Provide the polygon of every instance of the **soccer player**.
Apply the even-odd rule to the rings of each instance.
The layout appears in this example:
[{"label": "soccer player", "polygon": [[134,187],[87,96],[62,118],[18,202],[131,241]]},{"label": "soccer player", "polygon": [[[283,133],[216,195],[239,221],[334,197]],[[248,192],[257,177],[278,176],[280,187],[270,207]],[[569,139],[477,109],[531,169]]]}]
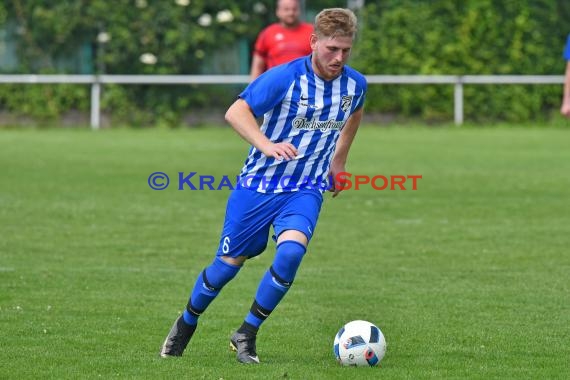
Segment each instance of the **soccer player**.
[{"label": "soccer player", "polygon": [[570,118],[570,34],[567,39],[566,45],[564,50],[563,57],[566,61],[565,79],[564,81],[563,98],[561,108],[561,114],[566,117]]},{"label": "soccer player", "polygon": [[254,47],[250,72],[251,80],[255,79],[263,72],[277,65],[289,62],[294,59],[307,55],[311,53],[310,38],[313,31],[313,25],[300,21],[300,6],[298,0],[278,0],[276,6],[276,15],[279,21],[270,25],[261,31],[256,40]]},{"label": "soccer player", "polygon": [[[274,260],[261,280],[252,304],[242,324],[230,339],[230,346],[237,351],[237,360],[243,363],[259,363],[256,347],[256,337],[258,330],[289,290],[315,230],[323,198],[323,184],[327,177],[344,171],[348,154],[362,117],[367,84],[364,76],[345,64],[349,57],[357,28],[357,17],[348,9],[332,8],[322,10],[315,18],[315,30],[310,39],[312,54],[269,70],[247,86],[226,112],[226,120],[251,146],[240,175],[242,179],[248,179],[246,186],[234,189],[228,199],[225,221],[217,253],[212,263],[198,276],[184,312],[175,322],[162,347],[161,356],[181,356],[194,332],[200,316],[225,285],[237,275],[246,260],[262,253],[266,247],[271,225],[275,232],[276,250]],[[261,128],[256,124],[256,117],[264,116]],[[342,188],[332,186],[333,198]]]}]

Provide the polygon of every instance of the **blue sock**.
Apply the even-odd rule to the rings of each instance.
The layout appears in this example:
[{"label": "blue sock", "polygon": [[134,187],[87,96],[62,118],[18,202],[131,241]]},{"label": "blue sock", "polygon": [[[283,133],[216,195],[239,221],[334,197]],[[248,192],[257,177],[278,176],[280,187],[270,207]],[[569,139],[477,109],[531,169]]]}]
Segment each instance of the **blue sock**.
[{"label": "blue sock", "polygon": [[303,257],[307,249],[300,243],[292,240],[288,240],[278,244],[274,262],[262,279],[257,291],[255,299],[248,314],[245,319],[245,323],[250,325],[257,329],[276,307],[288,291],[294,279]]},{"label": "blue sock", "polygon": [[204,269],[198,277],[195,284],[183,315],[184,321],[190,325],[197,325],[199,316],[205,311],[208,306],[219,293],[222,288],[238,273],[241,267],[224,262],[220,257],[216,257],[210,266]]}]

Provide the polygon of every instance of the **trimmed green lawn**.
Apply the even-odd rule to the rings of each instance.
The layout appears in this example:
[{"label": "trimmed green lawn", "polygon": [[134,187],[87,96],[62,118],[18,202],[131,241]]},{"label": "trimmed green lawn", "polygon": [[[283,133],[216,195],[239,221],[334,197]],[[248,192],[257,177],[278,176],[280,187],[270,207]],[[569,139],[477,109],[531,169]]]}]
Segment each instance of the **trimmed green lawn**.
[{"label": "trimmed green lawn", "polygon": [[[258,345],[261,366],[242,366],[227,349],[230,334],[240,325],[251,304],[258,282],[273,259],[274,245],[270,242],[266,253],[248,263],[202,316],[199,328],[183,358],[164,360],[156,355],[175,317],[182,311],[197,274],[214,259],[229,191],[177,191],[177,172],[234,177],[241,169],[248,147],[230,128],[179,130],[2,130],[0,139],[0,378],[152,378],[257,379],[434,378],[563,379],[570,373],[570,129],[479,128],[379,128],[363,126],[353,146],[347,170],[358,175],[422,175],[416,190],[377,191],[367,186],[358,191],[348,190],[333,200],[327,193],[317,230],[291,291],[259,332]],[[363,318],[380,326],[389,345],[381,368],[344,368],[337,365],[331,349],[335,333],[346,321]],[[154,171],[167,172],[172,182],[165,191],[152,191],[146,181]]]}]

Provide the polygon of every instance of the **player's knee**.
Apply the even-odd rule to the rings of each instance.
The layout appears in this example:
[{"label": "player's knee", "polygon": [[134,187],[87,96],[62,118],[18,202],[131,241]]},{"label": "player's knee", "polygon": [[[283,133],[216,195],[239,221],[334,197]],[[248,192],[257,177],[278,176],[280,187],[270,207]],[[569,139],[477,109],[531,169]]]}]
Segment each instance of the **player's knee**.
[{"label": "player's knee", "polygon": [[306,251],[306,247],[302,244],[296,241],[291,240],[287,240],[282,242],[277,246],[277,250],[273,264],[271,268],[275,278],[285,285],[290,286],[294,278]]},{"label": "player's knee", "polygon": [[235,266],[242,266],[243,264],[248,258],[247,256],[239,256],[235,257],[227,256],[218,256],[219,259],[228,264]]}]

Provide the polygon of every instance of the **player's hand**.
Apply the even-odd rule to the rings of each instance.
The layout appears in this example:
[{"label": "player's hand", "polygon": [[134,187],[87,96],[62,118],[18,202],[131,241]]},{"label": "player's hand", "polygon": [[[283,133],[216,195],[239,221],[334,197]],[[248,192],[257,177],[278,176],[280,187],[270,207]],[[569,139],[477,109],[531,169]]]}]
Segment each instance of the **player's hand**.
[{"label": "player's hand", "polygon": [[286,142],[281,142],[279,143],[271,143],[261,149],[263,154],[268,157],[272,157],[279,161],[284,160],[288,161],[294,159],[298,155],[298,151],[293,144]]},{"label": "player's hand", "polygon": [[562,115],[568,118],[570,118],[570,101],[567,101],[562,103],[561,109],[560,111]]},{"label": "player's hand", "polygon": [[339,194],[343,189],[341,184],[336,182],[337,176],[340,173],[346,172],[345,165],[343,164],[335,164],[333,160],[328,176],[329,178],[332,177],[333,182],[330,187],[328,191],[333,193],[332,197],[334,198],[338,196]]}]

